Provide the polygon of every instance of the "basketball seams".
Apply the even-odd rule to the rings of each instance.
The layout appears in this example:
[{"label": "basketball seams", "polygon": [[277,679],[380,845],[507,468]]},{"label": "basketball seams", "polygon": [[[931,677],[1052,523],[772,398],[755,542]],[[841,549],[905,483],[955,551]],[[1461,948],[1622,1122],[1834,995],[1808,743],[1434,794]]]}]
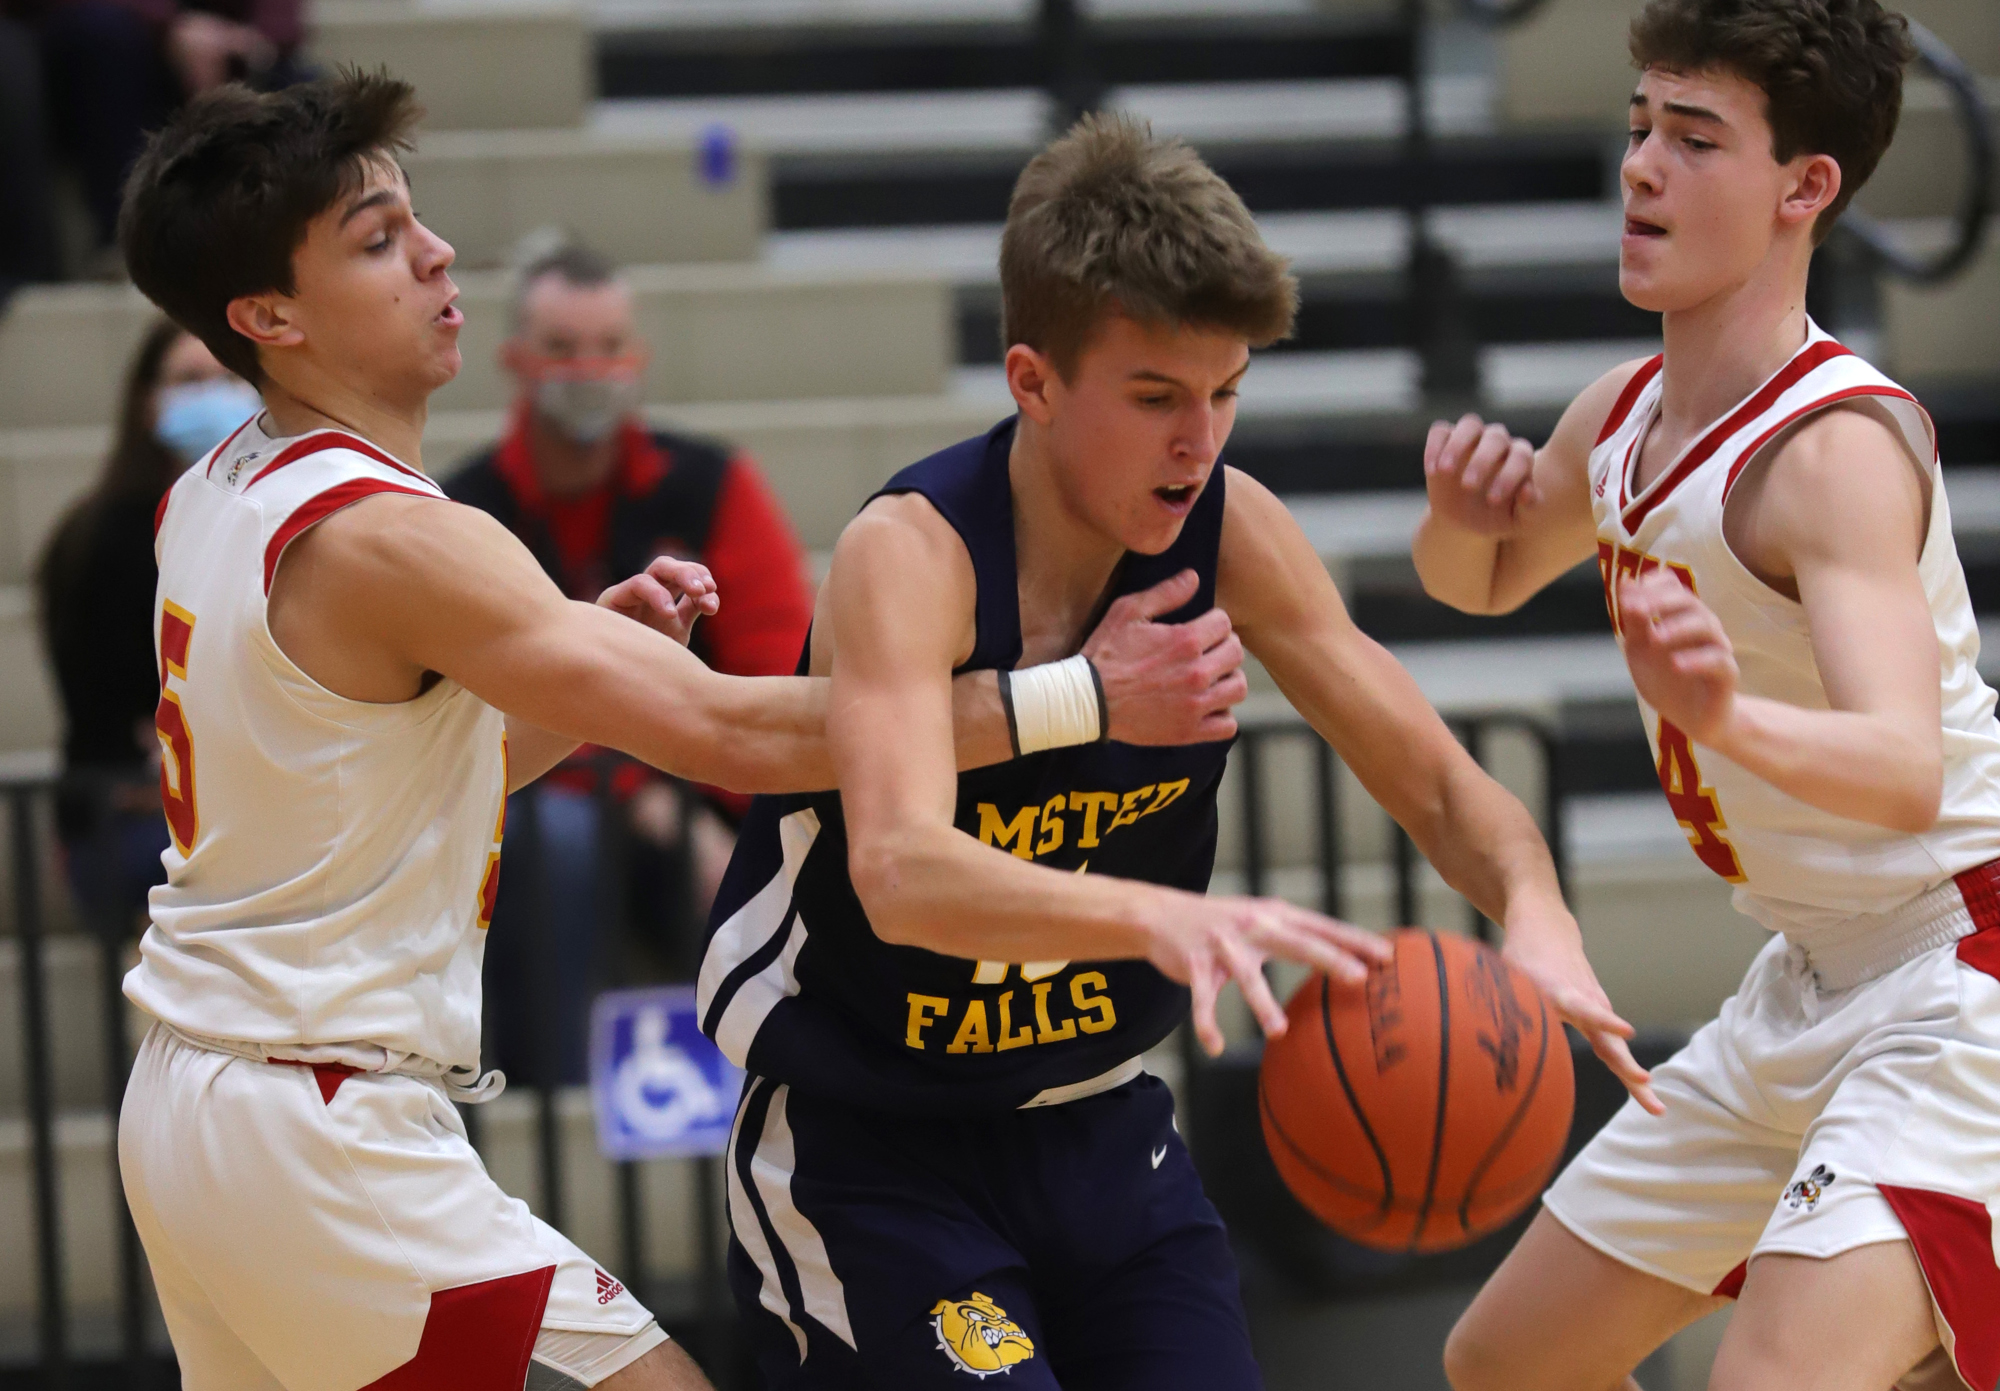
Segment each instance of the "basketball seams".
[{"label": "basketball seams", "polygon": [[[1550,1035],[1548,1004],[1538,998],[1540,1023],[1540,1046],[1533,1076],[1528,1087],[1498,1136],[1468,1175],[1459,1207],[1459,1218],[1462,1230],[1471,1231],[1469,1212],[1474,1199],[1480,1195],[1479,1188],[1480,1180],[1511,1141],[1537,1094],[1547,1063]],[[1510,971],[1509,985],[1513,984]]]},{"label": "basketball seams", "polygon": [[1377,1215],[1373,1225],[1378,1225],[1394,1213],[1393,1208],[1385,1211],[1376,1193],[1327,1169],[1285,1129],[1270,1101],[1265,1081],[1260,1076],[1258,1089],[1260,1114],[1271,1132],[1282,1142],[1292,1158],[1328,1186],[1346,1195],[1377,1206]]},{"label": "basketball seams", "polygon": [[[1412,931],[1398,934],[1396,961],[1387,971],[1403,983],[1359,1003],[1343,996],[1336,1012],[1328,979],[1311,979],[1287,1006],[1294,1032],[1275,1041],[1259,1074],[1258,1104],[1264,1137],[1278,1172],[1303,1205],[1339,1234],[1380,1251],[1421,1252],[1459,1248],[1510,1221],[1559,1167],[1571,1109],[1569,1051],[1557,1017],[1526,979],[1498,962],[1493,972],[1504,1029],[1490,1048],[1485,1041],[1485,972],[1463,958],[1492,956],[1488,949],[1453,936]],[[1346,1053],[1374,1038],[1374,1074],[1348,1069]],[[1511,1083],[1504,1091],[1471,1054],[1490,1052]],[[1381,1187],[1368,1189],[1357,1132],[1375,1158]],[[1318,1039],[1302,1031],[1315,1008],[1320,1012]],[[1469,992],[1454,1017],[1449,998],[1453,988]],[[1536,1055],[1529,1066],[1526,1048],[1535,1029]],[[1449,1053],[1461,1049],[1467,1053],[1453,1069]],[[1428,965],[1416,938],[1431,946]],[[1356,1037],[1345,1045],[1338,1038],[1343,1028]],[[1416,1174],[1429,1150],[1428,1175]]]},{"label": "basketball seams", "polygon": [[1449,978],[1442,948],[1434,936],[1426,934],[1424,940],[1432,952],[1437,975],[1439,1044],[1438,1097],[1432,1140],[1432,1152],[1425,1190],[1410,1240],[1409,1249],[1418,1249],[1433,1206],[1442,1161],[1446,1111],[1450,1084],[1451,1034]]},{"label": "basketball seams", "polygon": [[1329,1054],[1351,1110],[1375,1156],[1383,1177],[1383,1191],[1378,1208],[1378,1216],[1385,1216],[1395,1205],[1394,1177],[1387,1154],[1368,1119],[1345,1069],[1344,1062],[1333,1031],[1330,1004],[1330,981],[1322,974],[1320,997],[1320,1019]]}]

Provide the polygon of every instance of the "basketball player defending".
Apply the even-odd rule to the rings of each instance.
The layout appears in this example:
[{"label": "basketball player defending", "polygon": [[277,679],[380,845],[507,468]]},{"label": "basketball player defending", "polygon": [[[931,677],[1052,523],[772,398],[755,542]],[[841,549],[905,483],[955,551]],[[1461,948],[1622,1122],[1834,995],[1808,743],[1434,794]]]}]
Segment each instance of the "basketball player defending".
[{"label": "basketball player defending", "polygon": [[[625,1391],[706,1385],[630,1292],[488,1178],[450,1101],[485,1099],[498,1080],[478,1078],[482,941],[496,893],[504,798],[589,739],[693,779],[749,790],[832,786],[821,681],[725,679],[672,642],[719,602],[702,568],[663,559],[592,606],[567,603],[520,544],[479,511],[449,503],[418,465],[427,398],[459,369],[451,248],[415,221],[396,159],[417,114],[406,85],[351,76],[266,97],[231,88],[192,104],[152,145],[135,172],[121,238],[137,285],[263,393],[268,408],[184,477],[164,501],[158,529],[163,794],[173,843],[127,995],[154,1018],[125,1097],[119,1137],[122,1174],[188,1388],[551,1390],[603,1384]],[[1092,640],[1114,731],[1140,742],[1209,738],[1242,693],[1239,649],[1220,613],[1177,628],[1145,621],[1195,592],[1185,575],[1126,604]],[[995,677],[953,688],[966,713],[968,762],[1011,752]]]},{"label": "basketball player defending", "polygon": [[1105,742],[1030,755],[987,773],[954,773],[950,686],[955,671],[999,670],[1015,711],[1087,705],[1087,689],[1065,688],[1080,638],[1105,603],[1187,567],[1200,577],[1192,609],[1218,603],[1290,698],[1454,885],[1508,928],[1511,947],[1639,1086],[1644,1080],[1588,967],[1533,820],[1467,756],[1396,662],[1352,625],[1320,559],[1277,498],[1219,462],[1251,348],[1289,332],[1297,287],[1235,194],[1190,151],[1122,118],[1090,118],[1034,159],[1017,182],[1000,252],[1007,371],[1019,414],[900,473],[844,532],[823,594],[807,660],[833,678],[827,724],[840,775],[839,794],[758,799],[719,898],[699,984],[707,1031],[751,1074],[729,1151],[732,1280],[771,1388],[954,1388],[1003,1370],[1009,1387],[1245,1391],[1258,1385],[1226,1236],[1174,1128],[1171,1094],[1139,1061],[1192,1009],[1200,1042],[1217,1053],[1216,991],[1233,978],[1269,1033],[1285,1023],[1259,968],[1267,955],[1303,962],[1355,986],[1388,944],[1279,903],[1207,897],[1227,739],[1168,750]]},{"label": "basketball player defending", "polygon": [[1912,397],[1817,329],[1803,311],[1811,251],[1876,166],[1896,127],[1909,44],[1903,22],[1870,0],[1652,0],[1631,27],[1638,82],[1625,161],[1621,287],[1632,303],[1664,313],[1665,357],[1618,367],[1579,397],[1540,452],[1473,418],[1433,428],[1426,461],[1430,508],[1414,549],[1429,592],[1466,611],[1504,613],[1594,554],[1672,808],[1699,860],[1737,887],[1737,905],[1776,933],[1718,1017],[1654,1075],[1659,1114],[1629,1104],[1556,1182],[1534,1224],[1452,1334],[1445,1365],[1460,1391],[1607,1391],[1678,1328],[1739,1297],[1709,1385],[1729,1389],[1993,1386],[2000,1377],[2000,1282],[1991,1217],[2000,1189],[2000,742],[1928,418]]}]

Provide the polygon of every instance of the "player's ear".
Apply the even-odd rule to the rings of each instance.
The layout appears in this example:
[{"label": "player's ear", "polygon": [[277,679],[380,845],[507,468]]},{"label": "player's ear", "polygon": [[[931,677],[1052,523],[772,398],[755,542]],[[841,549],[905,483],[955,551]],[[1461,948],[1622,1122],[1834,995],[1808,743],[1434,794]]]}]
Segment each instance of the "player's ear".
[{"label": "player's ear", "polygon": [[259,348],[277,348],[294,347],[304,342],[305,335],[298,321],[297,307],[289,297],[273,292],[235,298],[227,306],[227,320],[231,328]]},{"label": "player's ear", "polygon": [[1017,343],[1007,349],[1005,367],[1009,388],[1022,414],[1039,424],[1048,425],[1053,415],[1051,392],[1058,382],[1058,374],[1052,361],[1041,352],[1025,344]]},{"label": "player's ear", "polygon": [[1788,226],[1813,223],[1838,196],[1842,185],[1842,173],[1837,161],[1830,155],[1822,153],[1801,156],[1791,165],[1791,180],[1779,207],[1779,220]]}]

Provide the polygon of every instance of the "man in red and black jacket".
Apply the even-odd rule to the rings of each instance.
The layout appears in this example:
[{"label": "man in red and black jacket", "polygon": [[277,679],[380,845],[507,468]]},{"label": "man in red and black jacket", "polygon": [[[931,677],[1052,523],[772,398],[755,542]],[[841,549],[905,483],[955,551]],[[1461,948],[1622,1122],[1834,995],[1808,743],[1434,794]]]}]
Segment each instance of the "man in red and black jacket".
[{"label": "man in red and black jacket", "polygon": [[570,598],[589,599],[663,554],[698,560],[715,575],[722,609],[698,623],[691,646],[712,668],[737,675],[792,674],[813,612],[808,562],[775,495],[747,455],[711,440],[650,428],[636,416],[620,420],[607,441],[605,474],[582,491],[553,492],[538,469],[537,435],[550,428],[527,402],[517,403],[508,433],[496,446],[468,460],[444,485],[451,496],[493,515],[521,538]]},{"label": "man in red and black jacket", "polygon": [[[664,553],[701,562],[715,577],[722,607],[697,626],[692,647],[712,668],[738,676],[793,673],[813,611],[807,558],[776,498],[749,457],[715,442],[649,428],[639,412],[648,348],[639,334],[631,289],[601,257],[572,245],[539,257],[522,272],[502,361],[519,386],[506,436],[443,482],[449,496],[494,515],[524,542],[567,595],[587,601]],[[603,924],[610,864],[596,767],[576,766],[549,774],[533,808],[535,871],[505,876],[488,955],[488,1005],[501,1067],[537,1081],[553,1044],[561,1082],[582,1080],[585,1017],[590,989],[617,974],[611,958],[622,955]],[[691,800],[643,765],[619,760],[609,776],[628,829],[630,883],[610,889],[627,895],[631,919],[657,965],[685,966],[734,839],[713,813],[732,823],[748,800],[712,788]],[[518,882],[546,906],[525,919],[509,912],[508,886]],[[528,811],[523,793],[510,800],[509,850]],[[552,935],[539,943],[528,927],[538,916]]]}]

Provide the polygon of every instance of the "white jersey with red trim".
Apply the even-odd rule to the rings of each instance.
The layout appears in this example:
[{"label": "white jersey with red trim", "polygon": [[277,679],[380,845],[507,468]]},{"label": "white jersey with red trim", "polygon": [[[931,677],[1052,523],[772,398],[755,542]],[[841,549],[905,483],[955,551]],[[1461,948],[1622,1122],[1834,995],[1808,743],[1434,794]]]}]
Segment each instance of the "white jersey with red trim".
[{"label": "white jersey with red trim", "polygon": [[1734,646],[1742,691],[1810,709],[1829,709],[1802,606],[1763,583],[1742,564],[1724,539],[1723,518],[1728,493],[1745,466],[1784,429],[1845,400],[1869,398],[1887,410],[1929,475],[1932,502],[1918,569],[1937,634],[1943,730],[1944,781],[1941,814],[1932,829],[1915,835],[1841,817],[1810,806],[1688,737],[1640,701],[1663,789],[1698,859],[1735,885],[1737,908],[1804,946],[1866,932],[1868,920],[1893,921],[1906,906],[1962,871],[2000,857],[2000,726],[1995,719],[1995,695],[1978,674],[1979,633],[1957,552],[1930,418],[1914,397],[1811,324],[1807,342],[1783,369],[1697,439],[1643,491],[1634,484],[1640,444],[1660,412],[1662,359],[1654,358],[1638,371],[1615,404],[1590,458],[1590,484],[1607,605],[1618,628],[1615,578],[1666,565],[1716,613]]},{"label": "white jersey with red trim", "polygon": [[506,777],[502,714],[447,678],[408,702],[375,705],[342,697],[319,685],[282,652],[266,623],[269,588],[286,546],[307,528],[358,499],[386,491],[445,500],[434,481],[360,438],[330,429],[288,439],[266,436],[259,416],[174,484],[157,518],[156,636],[163,688],[156,722],[163,752],[162,790],[172,842],[164,857],[168,882],[151,893],[151,923],[124,991],[139,1007],[186,1034],[248,1045],[254,1053],[372,1069],[457,1070],[478,1065],[483,935],[496,891]]}]

